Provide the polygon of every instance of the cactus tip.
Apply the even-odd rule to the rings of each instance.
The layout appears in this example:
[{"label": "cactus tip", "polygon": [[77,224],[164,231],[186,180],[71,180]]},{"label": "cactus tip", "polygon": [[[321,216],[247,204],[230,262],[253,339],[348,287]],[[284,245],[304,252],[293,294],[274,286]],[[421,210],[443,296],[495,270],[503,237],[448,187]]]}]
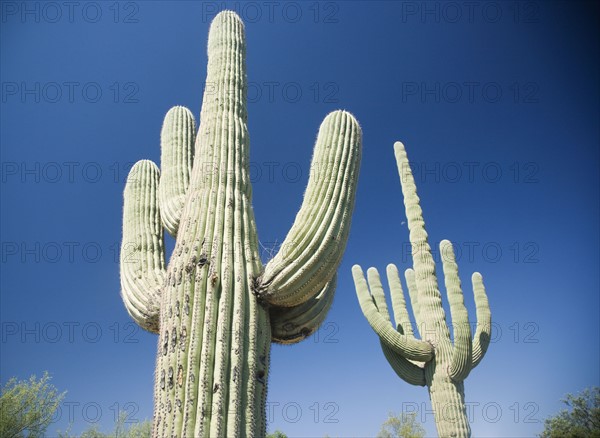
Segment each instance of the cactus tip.
[{"label": "cactus tip", "polygon": [[400,141],[396,141],[394,144],[394,150],[396,153],[400,151],[404,151],[405,149],[404,144]]}]

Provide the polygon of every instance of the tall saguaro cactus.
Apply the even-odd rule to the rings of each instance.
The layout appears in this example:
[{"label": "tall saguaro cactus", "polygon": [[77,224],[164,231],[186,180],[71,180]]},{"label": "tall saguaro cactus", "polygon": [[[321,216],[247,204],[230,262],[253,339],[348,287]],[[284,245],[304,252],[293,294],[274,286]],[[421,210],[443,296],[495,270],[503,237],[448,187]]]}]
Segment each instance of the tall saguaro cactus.
[{"label": "tall saguaro cactus", "polygon": [[[472,279],[476,308],[477,328],[473,339],[459,279],[457,266],[451,243],[444,239],[440,244],[446,288],[452,320],[453,341],[447,325],[435,271],[435,265],[427,238],[427,234],[413,176],[403,144],[398,141],[394,146],[396,159],[401,181],[412,249],[414,269],[406,269],[405,276],[417,330],[413,332],[413,327],[408,313],[401,283],[396,266],[391,264],[386,267],[395,322],[392,327],[383,289],[378,272],[374,267],[367,271],[368,285],[360,265],[353,266],[352,271],[357,294],[361,308],[370,325],[379,337],[384,355],[398,376],[410,384],[428,387],[438,432],[441,437],[470,437],[470,426],[467,418],[464,397],[464,380],[472,369],[479,364],[489,345],[491,329],[491,314],[481,275],[474,272]],[[421,339],[415,337],[420,333]]]},{"label": "tall saguaro cactus", "polygon": [[[209,30],[207,79],[197,136],[193,117],[187,109],[176,106],[166,114],[161,135],[161,172],[151,161],[141,160],[132,168],[125,188],[121,266],[122,297],[129,313],[141,327],[159,334],[155,382],[154,436],[184,437],[219,436],[264,436],[266,431],[265,403],[271,342],[295,343],[310,335],[324,319],[333,299],[337,268],[346,245],[354,203],[361,151],[361,130],[353,115],[339,110],[328,115],[321,125],[316,142],[311,173],[300,211],[278,254],[264,268],[259,257],[259,245],[251,202],[244,25],[235,12],[223,11],[213,21]],[[163,227],[177,239],[169,264],[165,266]]]}]

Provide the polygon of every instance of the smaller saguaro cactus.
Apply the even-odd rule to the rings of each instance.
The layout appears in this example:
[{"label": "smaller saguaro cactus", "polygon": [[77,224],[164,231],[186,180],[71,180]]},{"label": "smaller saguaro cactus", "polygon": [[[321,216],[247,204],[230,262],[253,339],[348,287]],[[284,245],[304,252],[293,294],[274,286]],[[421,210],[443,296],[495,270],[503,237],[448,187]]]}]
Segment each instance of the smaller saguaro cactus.
[{"label": "smaller saguaro cactus", "polygon": [[435,265],[427,238],[427,234],[413,176],[403,144],[397,141],[394,146],[401,183],[410,236],[414,267],[404,272],[416,325],[414,331],[407,309],[401,282],[396,266],[392,264],[387,265],[387,274],[396,325],[392,326],[379,273],[374,267],[367,271],[368,284],[359,265],[353,266],[352,271],[357,294],[361,308],[370,325],[379,337],[384,355],[398,376],[410,384],[428,387],[438,433],[442,437],[470,437],[470,429],[464,399],[464,380],[472,369],[481,361],[489,345],[491,329],[491,314],[481,275],[477,272],[471,275],[476,306],[477,326],[473,339],[464,300],[452,245],[448,240],[443,240],[440,245],[446,287],[452,320],[453,340],[447,325],[435,271]]}]

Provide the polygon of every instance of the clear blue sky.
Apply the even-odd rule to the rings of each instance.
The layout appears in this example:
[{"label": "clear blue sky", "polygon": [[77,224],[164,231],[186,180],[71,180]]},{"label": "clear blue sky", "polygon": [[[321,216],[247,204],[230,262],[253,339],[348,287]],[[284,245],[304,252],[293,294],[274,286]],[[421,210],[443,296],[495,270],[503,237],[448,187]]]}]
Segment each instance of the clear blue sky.
[{"label": "clear blue sky", "polygon": [[401,192],[391,146],[401,139],[417,169],[416,180],[432,245],[447,237],[460,247],[459,265],[469,312],[475,317],[469,278],[473,270],[484,273],[496,331],[486,357],[465,382],[474,436],[530,437],[541,431],[543,419],[559,410],[562,396],[599,383],[599,88],[598,6],[591,2],[249,2],[78,2],[1,2],[1,238],[2,244],[0,380],[51,372],[55,386],[68,392],[59,417],[49,430],[51,436],[73,421],[72,432],[79,433],[97,419],[102,430],[110,430],[116,409],[126,409],[137,420],[151,417],[156,337],[135,328],[121,303],[116,253],[121,237],[122,194],[128,165],[141,158],[159,160],[159,134],[163,116],[172,105],[186,105],[198,116],[206,70],[207,25],[216,11],[229,6],[246,20],[249,111],[255,213],[261,240],[266,248],[282,241],[300,207],[318,124],[330,110],[349,109],[361,123],[364,136],[362,168],[351,235],[339,275],[336,301],[319,334],[294,347],[273,346],[269,384],[270,431],[279,428],[291,436],[374,436],[389,412],[416,409],[429,435],[436,433],[425,389],[400,382],[384,358],[378,342],[359,309],[349,268],[356,263],[381,269],[393,261],[403,270],[410,265]]}]

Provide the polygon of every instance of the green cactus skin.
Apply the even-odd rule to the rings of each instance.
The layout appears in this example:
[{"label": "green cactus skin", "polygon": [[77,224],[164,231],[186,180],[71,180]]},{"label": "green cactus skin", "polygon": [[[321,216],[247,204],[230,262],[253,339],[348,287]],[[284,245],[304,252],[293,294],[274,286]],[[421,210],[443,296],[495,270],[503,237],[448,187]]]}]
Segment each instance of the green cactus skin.
[{"label": "green cactus skin", "polygon": [[[244,25],[235,13],[225,10],[214,19],[209,30],[207,80],[197,137],[193,117],[186,108],[176,107],[167,112],[161,134],[161,175],[156,164],[146,160],[139,161],[131,170],[124,193],[123,239],[121,255],[122,296],[128,312],[140,326],[159,335],[154,393],[155,400],[153,434],[157,437],[254,437],[266,435],[266,395],[271,342],[296,343],[310,335],[325,318],[334,296],[337,268],[346,245],[354,203],[361,153],[362,134],[358,123],[350,113],[341,110],[329,114],[321,124],[314,151],[311,174],[301,208],[278,254],[264,268],[259,257],[259,245],[251,202]],[[163,226],[176,238],[176,245],[167,268],[164,255]]]},{"label": "green cactus skin", "polygon": [[473,340],[463,297],[457,266],[451,243],[445,240],[440,243],[445,283],[453,324],[453,341],[451,340],[436,276],[434,262],[429,244],[415,183],[403,144],[397,141],[394,146],[396,159],[400,177],[411,242],[414,268],[406,270],[405,276],[417,328],[422,340],[416,338],[408,312],[397,268],[392,263],[386,267],[396,328],[392,327],[383,289],[377,270],[371,267],[367,272],[368,284],[360,265],[353,266],[352,271],[357,294],[361,308],[370,325],[379,337],[384,355],[398,376],[410,384],[428,387],[439,437],[470,437],[470,429],[464,399],[464,380],[472,369],[479,364],[489,345],[491,330],[491,313],[481,274],[473,273],[472,280],[476,306],[477,328]]}]

